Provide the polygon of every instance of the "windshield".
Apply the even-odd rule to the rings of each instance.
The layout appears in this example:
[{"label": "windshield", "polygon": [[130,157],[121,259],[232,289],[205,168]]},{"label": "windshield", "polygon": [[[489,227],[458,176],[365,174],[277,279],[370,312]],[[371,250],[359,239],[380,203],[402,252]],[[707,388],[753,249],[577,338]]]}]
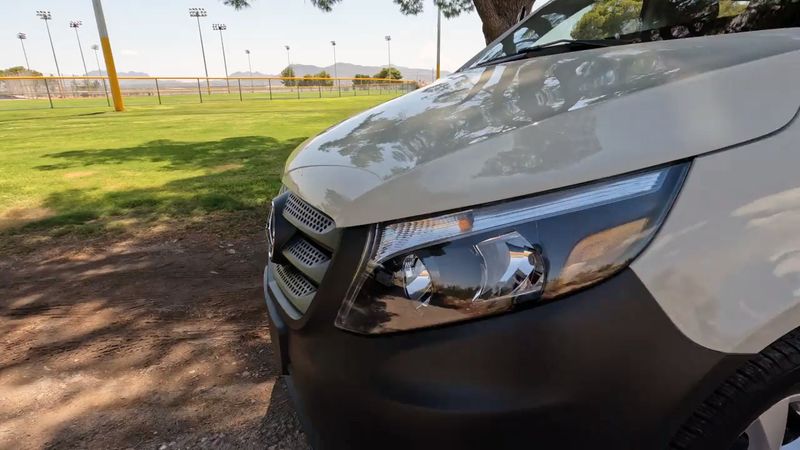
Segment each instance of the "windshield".
[{"label": "windshield", "polygon": [[[499,39],[491,44],[468,63],[466,67],[490,64],[496,60],[504,61],[506,57],[528,53],[534,57],[541,46],[566,40],[605,41],[610,45],[769,29],[800,26],[800,0],[594,0],[554,0],[541,8]],[[572,47],[566,43],[557,49],[549,46],[547,53],[582,49],[586,47]]]}]

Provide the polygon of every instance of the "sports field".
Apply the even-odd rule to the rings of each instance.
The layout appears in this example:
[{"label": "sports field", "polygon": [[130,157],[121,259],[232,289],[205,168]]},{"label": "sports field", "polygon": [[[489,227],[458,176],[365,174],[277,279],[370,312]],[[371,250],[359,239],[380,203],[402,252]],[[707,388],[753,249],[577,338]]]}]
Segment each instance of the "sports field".
[{"label": "sports field", "polygon": [[264,229],[268,200],[276,193],[284,160],[298,144],[344,118],[391,98],[374,96],[350,98],[230,102],[157,106],[132,105],[126,113],[82,107],[0,112],[0,309],[0,449],[87,448],[308,449],[274,362],[261,283],[267,252]]},{"label": "sports field", "polygon": [[[131,102],[126,113],[114,113],[105,107],[41,109],[0,111],[0,236],[35,230],[58,234],[93,234],[131,223],[169,218],[196,217],[215,211],[261,210],[279,187],[279,175],[286,157],[300,143],[338,121],[394,97],[373,95],[362,97],[264,101],[224,101],[142,106],[136,101]],[[82,100],[72,100],[68,106],[79,106]]]}]

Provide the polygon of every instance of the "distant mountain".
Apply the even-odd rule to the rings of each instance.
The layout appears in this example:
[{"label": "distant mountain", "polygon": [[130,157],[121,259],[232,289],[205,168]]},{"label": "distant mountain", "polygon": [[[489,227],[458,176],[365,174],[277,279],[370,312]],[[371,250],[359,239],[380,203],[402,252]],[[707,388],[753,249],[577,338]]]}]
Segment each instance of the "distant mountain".
[{"label": "distant mountain", "polygon": [[[141,72],[130,71],[128,72],[118,72],[117,75],[121,77],[124,76],[149,76],[149,74]],[[104,76],[108,73],[105,71],[100,71],[95,70],[87,72],[86,76],[95,76],[100,75]]]},{"label": "distant mountain", "polygon": [[[352,78],[357,74],[364,74],[373,76],[386,66],[366,66],[347,63],[338,63],[336,69],[339,77]],[[432,75],[432,70],[399,66],[392,66],[399,70],[405,79],[426,81],[430,82]],[[291,64],[296,76],[313,75],[323,70],[334,76],[334,65],[322,67],[313,65],[297,64]],[[130,88],[151,86],[154,82],[150,80],[121,80],[121,86]],[[194,81],[178,80],[164,80],[160,82],[162,86],[181,86]],[[118,72],[118,76],[122,77],[131,76],[139,76],[146,77],[151,75],[143,72],[129,71],[127,72]],[[230,77],[249,77],[249,72],[238,71],[230,74]],[[87,76],[107,75],[105,71],[94,71],[87,72]],[[261,76],[281,76],[277,74],[266,74],[255,71],[252,75],[256,77]],[[212,85],[224,85],[224,80],[213,80]],[[442,76],[449,75],[449,71],[443,71]]]},{"label": "distant mountain", "polygon": [[[342,62],[336,65],[336,72],[339,77],[351,78],[358,74],[364,74],[373,76],[386,66],[365,66]],[[432,74],[432,69],[412,68],[392,65],[401,72],[404,78],[415,80],[430,81]],[[312,75],[324,70],[334,76],[334,66],[331,65],[323,67],[314,65],[296,64],[291,64],[297,76]],[[248,72],[240,72],[230,73],[231,77],[243,77],[250,76]],[[253,72],[253,76],[279,76],[279,74],[274,74],[270,75],[257,72]],[[442,71],[443,76],[451,73],[447,71]]]}]

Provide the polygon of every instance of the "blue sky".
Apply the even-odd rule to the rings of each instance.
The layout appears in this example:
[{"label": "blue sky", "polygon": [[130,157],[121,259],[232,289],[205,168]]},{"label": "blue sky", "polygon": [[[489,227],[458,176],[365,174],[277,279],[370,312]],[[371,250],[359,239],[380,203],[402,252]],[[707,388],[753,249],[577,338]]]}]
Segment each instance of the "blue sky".
[{"label": "blue sky", "polygon": [[[210,75],[224,75],[219,35],[211,29],[213,23],[226,23],[225,42],[230,72],[248,70],[245,49],[251,49],[254,71],[276,73],[286,66],[286,52],[283,45],[291,45],[291,62],[324,66],[333,62],[330,40],[337,40],[337,61],[368,65],[384,65],[388,62],[385,35],[392,35],[391,50],[392,63],[397,65],[430,68],[435,64],[436,14],[432,2],[427,3],[425,12],[417,16],[403,16],[392,0],[344,0],[330,13],[321,12],[305,0],[254,0],[251,10],[237,12],[216,0],[104,0],[104,7],[118,70],[147,72],[152,75],[185,76],[201,74],[203,69],[196,23],[188,14],[188,7],[205,7],[209,15],[202,22]],[[5,30],[0,39],[0,67],[23,65],[24,60],[16,32],[28,33],[26,44],[32,68],[54,74],[55,69],[43,21],[34,16],[37,9],[51,10],[53,18],[50,24],[61,71],[66,75],[83,73],[74,31],[67,26],[70,20],[84,20],[80,32],[89,71],[97,67],[90,46],[99,42],[90,0],[4,0],[0,17],[0,30]],[[458,18],[443,21],[442,54],[442,69],[454,70],[484,46],[480,22],[475,12]]]}]

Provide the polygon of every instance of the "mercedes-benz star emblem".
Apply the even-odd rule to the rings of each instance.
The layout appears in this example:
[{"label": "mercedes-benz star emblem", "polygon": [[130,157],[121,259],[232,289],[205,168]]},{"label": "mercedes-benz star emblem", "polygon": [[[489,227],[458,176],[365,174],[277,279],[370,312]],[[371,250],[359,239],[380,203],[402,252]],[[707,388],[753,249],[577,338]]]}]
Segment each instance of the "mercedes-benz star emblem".
[{"label": "mercedes-benz star emblem", "polygon": [[274,251],[275,239],[275,204],[272,200],[270,210],[268,218],[267,228],[268,250],[268,255],[270,260],[272,260]]}]

